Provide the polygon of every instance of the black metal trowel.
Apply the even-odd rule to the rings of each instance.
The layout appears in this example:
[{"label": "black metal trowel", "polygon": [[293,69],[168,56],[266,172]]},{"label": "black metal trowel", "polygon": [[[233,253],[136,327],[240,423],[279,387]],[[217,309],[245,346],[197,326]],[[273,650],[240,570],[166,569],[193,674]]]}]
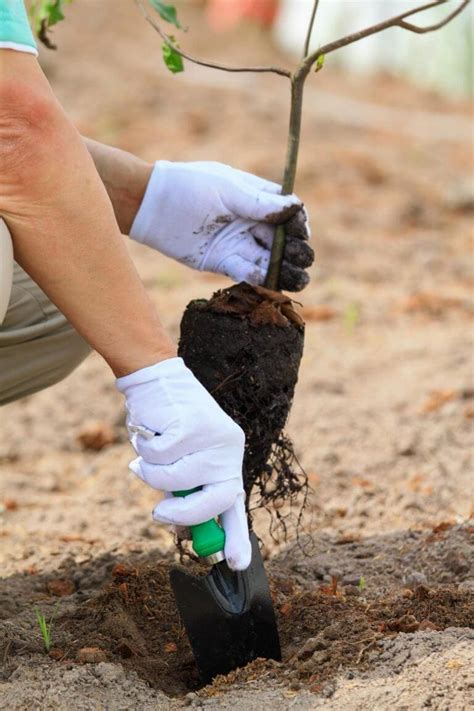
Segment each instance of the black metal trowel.
[{"label": "black metal trowel", "polygon": [[[281,655],[279,639],[274,610],[263,562],[255,534],[251,534],[252,560],[248,569],[242,572],[233,572],[227,565],[224,554],[225,533],[215,519],[191,528],[194,550],[201,559],[213,566],[207,576],[192,575],[181,569],[173,569],[169,576],[179,612],[187,633],[201,678],[204,683],[210,682],[217,674],[225,674],[259,657],[280,660]],[[191,492],[187,491],[174,494],[184,496]]]}]

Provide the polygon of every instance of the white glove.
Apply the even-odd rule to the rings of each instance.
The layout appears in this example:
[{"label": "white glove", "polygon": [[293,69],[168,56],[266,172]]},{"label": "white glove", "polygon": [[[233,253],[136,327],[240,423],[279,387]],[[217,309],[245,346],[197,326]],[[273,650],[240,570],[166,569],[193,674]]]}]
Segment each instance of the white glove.
[{"label": "white glove", "polygon": [[131,462],[130,469],[142,480],[154,488],[170,492],[202,487],[199,491],[182,498],[169,496],[158,504],[153,511],[153,518],[166,523],[185,527],[204,522],[219,515],[226,534],[225,554],[229,567],[235,570],[244,570],[251,562],[251,549],[245,507],[245,496],[242,477],[242,466],[245,438],[242,429],[223,412],[217,403],[188,369],[181,358],[172,358],[117,379],[117,387],[126,396],[127,420],[131,442],[139,457]]},{"label": "white glove", "polygon": [[280,288],[298,292],[308,283],[309,277],[305,270],[313,262],[314,254],[307,242],[310,236],[306,213],[300,200],[294,195],[284,196],[280,194],[281,186],[247,173],[216,162],[173,163],[159,160],[155,165],[144,197],[129,234],[135,240],[145,244],[195,269],[225,274],[236,281],[246,281],[257,286],[264,283],[276,224],[285,223],[287,238],[285,257],[281,271]]}]

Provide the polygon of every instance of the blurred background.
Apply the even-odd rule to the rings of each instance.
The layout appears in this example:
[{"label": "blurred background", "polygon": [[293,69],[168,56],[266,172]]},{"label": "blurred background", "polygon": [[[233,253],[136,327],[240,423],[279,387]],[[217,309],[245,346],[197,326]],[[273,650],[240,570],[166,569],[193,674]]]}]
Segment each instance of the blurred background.
[{"label": "blurred background", "polygon": [[[347,70],[371,74],[383,71],[406,77],[423,86],[439,90],[450,95],[472,95],[473,49],[472,37],[473,27],[473,13],[471,5],[459,18],[440,32],[417,35],[398,29],[375,35],[338,52],[332,57],[338,66]],[[318,19],[311,46],[315,48],[335,38],[376,23],[412,8],[419,7],[422,3],[410,0],[319,0]],[[274,33],[279,46],[297,55],[304,41],[306,23],[311,13],[312,0],[284,0],[278,4]],[[451,2],[448,6],[435,8],[414,17],[410,20],[421,26],[440,21],[456,5]],[[227,5],[226,0],[221,0],[220,5]]]},{"label": "blurred background", "polygon": [[[339,51],[332,59],[336,64],[349,70],[373,74],[381,70],[407,77],[423,85],[439,89],[450,94],[469,94],[473,92],[472,73],[473,48],[472,43],[473,17],[472,6],[454,24],[450,25],[439,35],[430,33],[417,37],[400,30],[391,31],[389,38],[384,34],[377,35]],[[263,26],[269,28],[277,45],[294,56],[300,56],[313,6],[313,0],[208,0],[206,13],[211,27],[217,31],[227,31],[243,20],[258,22]],[[314,49],[336,38],[383,20],[412,8],[419,7],[421,3],[411,0],[320,0],[316,22],[310,48]],[[418,16],[415,21],[419,24],[431,24],[440,20],[453,8],[438,7]]]},{"label": "blurred background", "polygon": [[[309,505],[305,528],[353,537],[429,525],[438,520],[463,521],[471,511],[472,469],[470,441],[474,411],[472,372],[472,216],[474,211],[470,15],[466,12],[446,28],[424,38],[395,29],[327,58],[324,69],[307,82],[297,190],[309,208],[317,257],[310,286],[299,298],[307,325],[305,354],[289,427],[314,491]],[[67,19],[53,29],[58,52],[41,49],[40,61],[59,99],[82,133],[133,152],[148,160],[218,160],[277,181],[281,179],[286,148],[289,90],[287,79],[270,75],[226,74],[186,63],[185,73],[171,76],[162,62],[160,37],[146,23],[132,0],[75,0],[67,9]],[[71,557],[78,564],[105,552],[144,551],[172,545],[168,531],[150,522],[150,512],[157,495],[126,473],[130,450],[123,425],[122,403],[110,373],[99,357],[93,354],[71,377],[51,389],[1,409],[0,454],[2,561],[4,575],[23,570],[58,568]],[[311,6],[309,0],[211,1],[177,2],[179,17],[189,32],[178,34],[181,46],[195,55],[233,64],[277,64],[292,67],[300,50]],[[135,243],[129,246],[143,279],[168,328],[177,338],[181,314],[190,298],[205,297],[228,282],[224,279],[191,271]],[[321,0],[314,45],[382,19],[415,3]],[[257,527],[270,549],[279,546],[270,540],[268,519],[262,514]]]}]

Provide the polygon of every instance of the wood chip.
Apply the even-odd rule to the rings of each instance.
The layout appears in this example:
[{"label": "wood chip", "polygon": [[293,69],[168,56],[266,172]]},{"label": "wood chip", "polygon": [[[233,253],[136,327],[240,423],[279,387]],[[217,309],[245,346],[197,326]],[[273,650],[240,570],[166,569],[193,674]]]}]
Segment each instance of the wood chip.
[{"label": "wood chip", "polygon": [[80,649],[77,653],[76,658],[78,662],[83,663],[98,663],[107,661],[107,656],[106,652],[98,647],[85,647]]},{"label": "wood chip", "polygon": [[47,583],[47,589],[50,594],[59,597],[64,597],[73,594],[75,591],[75,586],[73,581],[69,579],[59,579],[52,580]]},{"label": "wood chip", "polygon": [[439,410],[448,402],[452,401],[457,395],[456,391],[452,389],[447,389],[443,390],[433,390],[421,408],[421,414],[428,414]]},{"label": "wood chip", "polygon": [[93,421],[85,424],[76,437],[76,440],[81,447],[86,450],[99,451],[117,441],[117,436],[113,428],[109,423],[101,421]]},{"label": "wood chip", "polygon": [[326,322],[332,320],[337,317],[338,313],[335,309],[329,306],[325,305],[318,306],[304,306],[300,311],[303,318],[306,322]]}]

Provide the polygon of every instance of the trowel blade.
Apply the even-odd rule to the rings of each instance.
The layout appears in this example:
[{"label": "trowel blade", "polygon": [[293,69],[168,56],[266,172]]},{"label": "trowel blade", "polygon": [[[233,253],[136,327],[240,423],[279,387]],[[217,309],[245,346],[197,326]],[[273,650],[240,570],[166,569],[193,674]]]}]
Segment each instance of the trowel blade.
[{"label": "trowel blade", "polygon": [[207,683],[219,674],[225,674],[259,657],[280,660],[281,654],[277,625],[268,583],[259,547],[255,534],[251,534],[252,552],[252,563],[245,572],[232,572],[224,561],[216,564],[207,576],[199,577],[178,569],[172,569],[170,579],[179,612],[188,636],[202,681]]}]

